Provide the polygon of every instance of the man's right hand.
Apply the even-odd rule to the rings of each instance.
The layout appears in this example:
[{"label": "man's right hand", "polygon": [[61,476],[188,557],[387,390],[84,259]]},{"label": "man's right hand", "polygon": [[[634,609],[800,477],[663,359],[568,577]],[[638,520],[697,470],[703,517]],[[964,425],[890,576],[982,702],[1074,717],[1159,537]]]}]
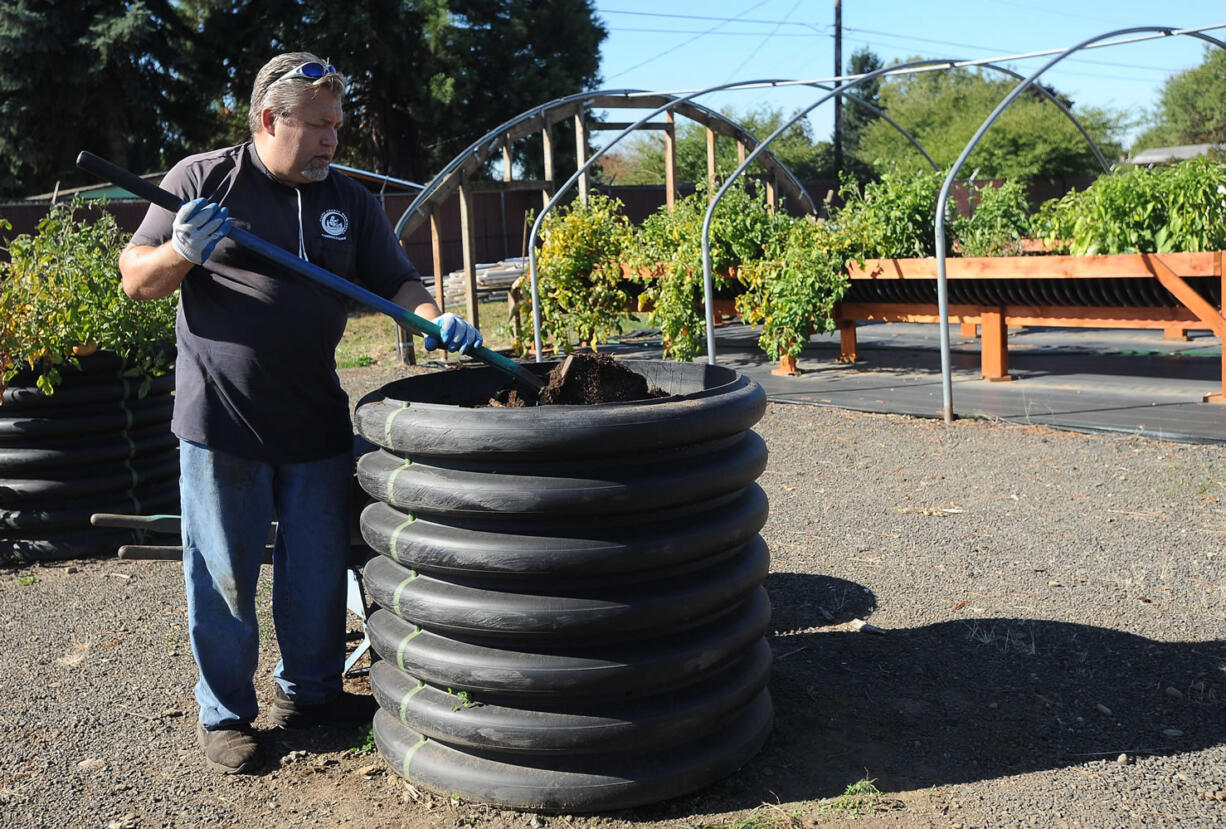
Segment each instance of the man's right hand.
[{"label": "man's right hand", "polygon": [[185,259],[197,265],[203,264],[209,257],[218,241],[229,233],[232,228],[226,208],[200,198],[183,203],[176,215],[173,225],[172,243],[175,250]]}]

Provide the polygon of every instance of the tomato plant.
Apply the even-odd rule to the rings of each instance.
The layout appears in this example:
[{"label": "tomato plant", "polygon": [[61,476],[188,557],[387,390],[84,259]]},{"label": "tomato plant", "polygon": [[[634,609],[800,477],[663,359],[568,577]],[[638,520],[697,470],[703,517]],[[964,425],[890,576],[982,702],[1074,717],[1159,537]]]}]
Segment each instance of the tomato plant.
[{"label": "tomato plant", "polygon": [[1153,169],[1138,168],[1101,177],[1083,192],[1072,191],[1061,198],[1043,203],[1035,219],[1037,233],[1048,240],[1051,250],[1078,255],[1133,253],[1197,252],[1226,248],[1226,165],[1202,157],[1166,167]]},{"label": "tomato plant", "polygon": [[982,257],[1022,255],[1022,240],[1030,235],[1030,203],[1024,187],[1017,180],[1007,180],[997,187],[976,188],[972,183],[969,187],[972,213],[968,216],[956,216],[953,221],[953,232],[959,243],[960,253],[965,256]]}]

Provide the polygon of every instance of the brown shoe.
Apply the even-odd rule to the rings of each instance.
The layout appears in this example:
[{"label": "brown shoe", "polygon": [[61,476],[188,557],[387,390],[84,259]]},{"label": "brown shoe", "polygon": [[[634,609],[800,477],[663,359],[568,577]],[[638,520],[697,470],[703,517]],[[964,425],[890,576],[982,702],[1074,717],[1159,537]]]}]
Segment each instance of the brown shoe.
[{"label": "brown shoe", "polygon": [[248,724],[242,723],[212,730],[208,730],[198,723],[197,729],[199,742],[204,751],[207,764],[211,769],[227,774],[249,773],[259,765],[259,746]]},{"label": "brown shoe", "polygon": [[345,725],[370,724],[378,705],[373,697],[343,692],[328,702],[310,705],[297,702],[286,697],[278,685],[275,698],[267,714],[270,720],[282,728],[298,728],[322,725]]}]

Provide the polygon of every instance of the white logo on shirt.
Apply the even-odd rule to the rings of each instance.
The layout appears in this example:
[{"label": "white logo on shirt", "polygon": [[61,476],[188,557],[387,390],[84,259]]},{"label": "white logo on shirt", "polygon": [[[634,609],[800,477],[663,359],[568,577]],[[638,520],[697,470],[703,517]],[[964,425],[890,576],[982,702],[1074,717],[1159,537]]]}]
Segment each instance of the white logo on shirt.
[{"label": "white logo on shirt", "polygon": [[343,239],[349,226],[349,221],[346,215],[340,211],[335,209],[331,209],[321,213],[321,226],[323,231],[326,236],[336,239]]}]

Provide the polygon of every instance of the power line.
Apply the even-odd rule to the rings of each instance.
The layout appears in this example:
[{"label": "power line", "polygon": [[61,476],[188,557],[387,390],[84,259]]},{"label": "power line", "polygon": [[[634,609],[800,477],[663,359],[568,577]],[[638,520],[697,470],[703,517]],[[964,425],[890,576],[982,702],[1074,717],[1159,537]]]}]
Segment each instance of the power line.
[{"label": "power line", "polygon": [[[911,41],[958,47],[988,52],[1000,52],[1005,50],[999,47],[977,45],[919,37],[910,35],[901,35],[888,32],[850,27],[845,27],[844,31],[875,35],[907,42]],[[1182,70],[1138,66],[1134,63],[1120,63],[1090,60],[1074,57],[1073,60],[1079,63],[1133,69],[1160,71],[1168,74]]]},{"label": "power line", "polygon": [[778,31],[779,27],[783,25],[800,4],[803,0],[797,0],[785,15],[784,20],[779,22],[770,33],[765,36],[755,49],[752,50],[730,74],[725,78],[725,82],[728,82],[740,72],[749,61],[753,59],[762,48],[774,35]]},{"label": "power line", "polygon": [[1034,6],[1026,3],[1016,2],[1009,0],[989,0],[1000,5],[1006,5],[1032,12],[1038,12],[1085,20],[1108,25],[1114,25],[1127,26],[1128,22],[1116,19],[1104,19],[1100,17],[1079,14],[1065,10]]},{"label": "power line", "polygon": [[[1116,74],[1106,75],[1088,72],[1079,72],[1070,70],[1061,66],[1060,71],[1061,76],[1074,77],[1080,77],[1123,81],[1150,84],[1155,82],[1153,78],[1144,78],[1130,77]],[[854,38],[845,39],[863,46],[874,47],[879,45],[873,41]],[[1127,64],[1128,68],[1161,72],[1167,71],[1152,67],[1141,67]],[[1011,56],[1007,59],[1013,60],[1020,59],[1015,56]],[[1073,57],[1069,63],[1077,60]]]},{"label": "power line", "polygon": [[681,43],[673,45],[661,52],[612,76],[608,80],[624,75],[669,54],[673,51],[685,46],[718,29],[730,22],[736,22],[745,14],[765,4],[766,0],[759,1],[734,18],[721,20],[719,24]]},{"label": "power line", "polygon": [[[602,14],[618,14],[651,17],[682,19],[720,21],[725,23],[732,22],[755,23],[771,25],[784,25],[808,27],[813,28],[814,24],[786,20],[768,20],[745,18],[740,15],[731,18],[727,17],[685,14],[675,14],[656,12],[647,12],[602,8],[598,11]],[[744,13],[764,4],[760,2]]]},{"label": "power line", "polygon": [[812,39],[816,37],[827,37],[816,33],[788,33],[756,32],[738,32],[689,29],[655,28],[625,27],[608,27],[609,31],[645,33],[678,34],[707,34],[715,36],[760,37],[764,36],[779,38],[795,38]]}]

